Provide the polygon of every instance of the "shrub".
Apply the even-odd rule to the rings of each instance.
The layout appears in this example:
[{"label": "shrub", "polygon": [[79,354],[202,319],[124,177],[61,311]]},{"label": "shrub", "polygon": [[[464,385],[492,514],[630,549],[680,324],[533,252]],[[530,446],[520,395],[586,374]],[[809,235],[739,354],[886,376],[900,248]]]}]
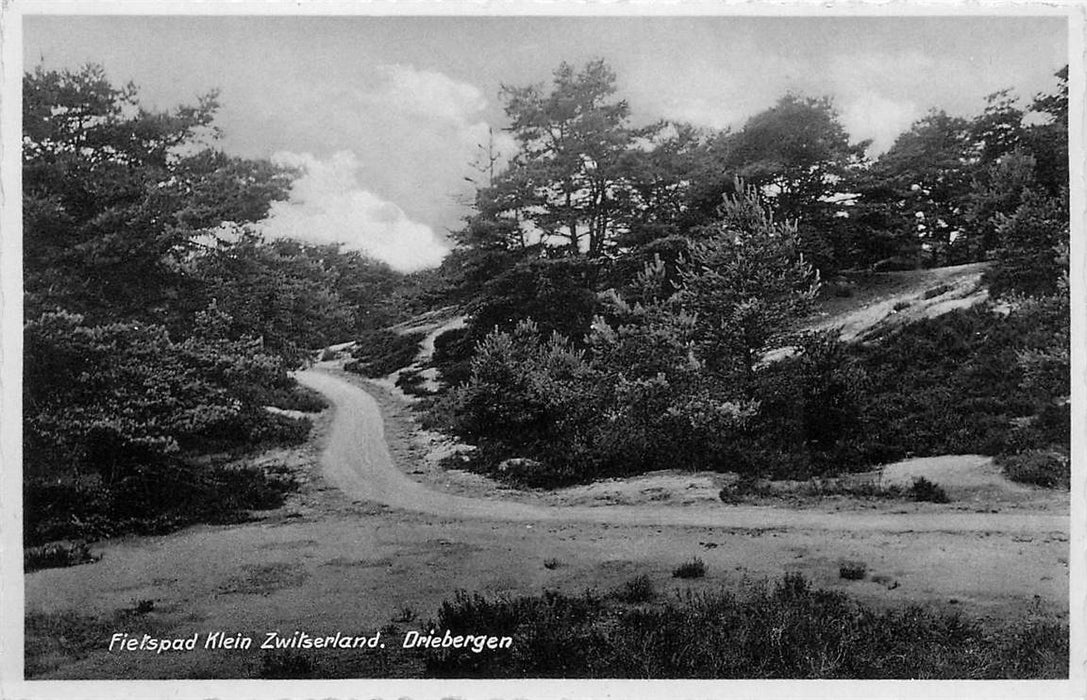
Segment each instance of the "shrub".
[{"label": "shrub", "polygon": [[261,397],[261,402],[265,405],[270,405],[281,409],[315,413],[321,412],[328,407],[328,403],[319,392],[295,383],[288,387],[279,387],[267,391]]},{"label": "shrub", "polygon": [[1069,488],[1071,478],[1069,456],[1058,451],[1035,449],[1016,454],[1002,455],[996,460],[1005,475],[1013,481],[1048,488],[1062,487]]},{"label": "shrub", "polygon": [[544,561],[544,567],[549,570],[553,570],[559,567],[562,563],[556,558],[549,558]]},{"label": "shrub", "polygon": [[691,579],[704,577],[706,573],[706,567],[703,561],[699,558],[695,557],[674,569],[672,573],[673,578]]},{"label": "shrub", "polygon": [[432,393],[422,386],[427,379],[417,370],[402,370],[397,378],[395,385],[405,394],[411,396],[428,396]]},{"label": "shrub", "polygon": [[39,569],[73,566],[97,561],[99,557],[92,555],[86,541],[79,541],[73,542],[63,541],[49,543],[44,545],[27,547],[24,551],[24,571],[28,573]]},{"label": "shrub", "polygon": [[839,566],[839,577],[848,580],[863,580],[867,573],[867,565],[863,562],[845,562]]},{"label": "shrub", "polygon": [[841,678],[861,679],[922,678],[939,679],[1068,678],[1068,623],[1034,614],[1002,623],[913,606],[891,609],[871,608],[840,593],[816,589],[801,575],[793,573],[772,586],[752,586],[737,594],[722,592],[692,593],[652,606],[610,606],[591,592],[575,597],[549,591],[540,596],[492,599],[458,593],[454,600],[443,603],[437,621],[426,628],[454,633],[512,635],[517,642],[512,649],[476,654],[462,648],[423,652],[428,674],[441,677],[484,678],[564,677],[635,678]]},{"label": "shrub", "polygon": [[913,480],[909,492],[913,500],[918,501],[938,503],[947,503],[951,500],[943,488],[923,477],[918,477]]},{"label": "shrub", "polygon": [[471,373],[472,356],[476,343],[468,327],[463,327],[449,330],[437,336],[434,343],[434,350],[431,360],[432,365],[438,368],[443,383],[448,386],[454,386],[468,380]]},{"label": "shrub", "polygon": [[370,377],[383,377],[399,369],[411,365],[419,351],[419,344],[427,336],[426,332],[419,332],[400,334],[388,329],[367,330],[358,340],[352,354],[354,361],[345,363],[345,369]]},{"label": "shrub", "polygon": [[250,510],[263,510],[280,507],[287,493],[297,487],[294,477],[287,472],[221,465],[200,465],[178,459],[134,467],[115,483],[105,483],[98,479],[45,482],[30,480],[24,481],[24,541],[27,548],[58,540],[92,540],[124,534],[162,534],[199,522],[218,524],[240,522],[248,519]]},{"label": "shrub", "polygon": [[613,596],[621,602],[633,604],[649,602],[655,598],[656,594],[655,586],[649,576],[643,574],[631,579],[613,591]]},{"label": "shrub", "polygon": [[954,289],[951,285],[944,283],[928,289],[923,292],[922,298],[926,300],[931,299],[944,294]]}]

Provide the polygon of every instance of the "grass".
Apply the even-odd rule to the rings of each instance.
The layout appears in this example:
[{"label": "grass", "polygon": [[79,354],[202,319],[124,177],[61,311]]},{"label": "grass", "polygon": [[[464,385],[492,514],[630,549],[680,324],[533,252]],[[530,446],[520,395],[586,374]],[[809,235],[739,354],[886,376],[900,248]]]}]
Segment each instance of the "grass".
[{"label": "grass", "polygon": [[706,567],[704,561],[697,557],[695,557],[688,561],[683,563],[672,571],[673,578],[689,579],[705,577],[706,572]]},{"label": "grass", "polygon": [[24,672],[28,679],[81,659],[108,646],[111,635],[120,631],[138,636],[145,633],[153,634],[161,625],[148,610],[140,612],[138,603],[133,608],[116,610],[111,613],[96,615],[77,610],[66,610],[47,612],[28,612],[25,616],[25,649]]},{"label": "grass", "polygon": [[727,591],[679,594],[666,601],[633,604],[613,596],[600,597],[590,591],[576,597],[548,591],[539,596],[490,598],[462,593],[444,604],[430,627],[459,633],[512,635],[516,641],[512,649],[477,655],[460,648],[425,651],[426,674],[436,677],[487,678],[557,677],[610,678],[841,678],[870,679],[917,678],[946,679],[1067,678],[1069,625],[1059,618],[1028,610],[1020,619],[999,622],[915,606],[885,610],[867,606],[841,593],[815,589],[801,574],[789,574],[776,583],[750,586],[736,595]]}]

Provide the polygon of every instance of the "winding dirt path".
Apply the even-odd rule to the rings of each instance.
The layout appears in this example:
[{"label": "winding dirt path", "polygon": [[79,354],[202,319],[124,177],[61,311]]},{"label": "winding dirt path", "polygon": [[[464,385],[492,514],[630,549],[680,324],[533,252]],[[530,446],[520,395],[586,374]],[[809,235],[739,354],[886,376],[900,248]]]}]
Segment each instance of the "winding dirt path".
[{"label": "winding dirt path", "polygon": [[406,510],[453,519],[551,523],[596,523],[618,525],[688,526],[760,530],[806,530],[868,532],[920,532],[1069,533],[1068,517],[1049,513],[906,513],[823,512],[764,506],[642,506],[541,506],[496,499],[474,498],[435,491],[413,480],[395,466],[386,443],[383,423],[377,402],[363,390],[318,367],[298,373],[297,381],[325,395],[335,407],[334,419],[321,460],[327,480],[352,498]]}]

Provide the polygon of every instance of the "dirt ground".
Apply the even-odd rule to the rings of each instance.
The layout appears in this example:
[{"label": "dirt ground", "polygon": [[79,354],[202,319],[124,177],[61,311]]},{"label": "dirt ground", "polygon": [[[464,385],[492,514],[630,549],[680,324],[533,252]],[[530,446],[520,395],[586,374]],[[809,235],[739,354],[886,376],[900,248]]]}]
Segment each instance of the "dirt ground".
[{"label": "dirt ground", "polygon": [[[189,653],[108,652],[109,637],[114,631],[185,637],[219,630],[262,638],[265,632],[372,635],[381,630],[389,647],[379,653],[352,649],[342,668],[374,677],[419,675],[418,664],[398,650],[404,631],[421,630],[458,588],[487,593],[536,594],[546,587],[576,594],[586,589],[607,590],[645,572],[663,592],[734,587],[799,570],[820,586],[840,590],[877,606],[922,603],[998,618],[1022,615],[1026,609],[1067,614],[1068,546],[1067,495],[1007,484],[982,457],[917,460],[885,469],[886,479],[939,472],[957,496],[953,504],[855,503],[839,498],[797,509],[778,505],[727,505],[716,499],[717,475],[669,472],[569,489],[552,494],[513,491],[475,475],[440,473],[427,457],[435,438],[417,435],[403,400],[366,384],[378,402],[333,371],[313,371],[302,380],[327,392],[339,410],[322,413],[308,446],[265,454],[262,459],[291,466],[303,483],[284,507],[241,525],[196,527],[162,537],[134,537],[98,545],[101,561],[76,567],[38,571],[25,576],[27,613],[50,633],[27,633],[36,678],[251,678],[259,672],[263,652],[199,650]],[[694,555],[706,562],[707,577],[690,582],[671,578],[671,570]],[[856,582],[839,578],[840,563],[864,561],[870,575]],[[83,621],[84,644],[72,641],[74,620]],[[143,601],[149,612],[129,614]]]}]

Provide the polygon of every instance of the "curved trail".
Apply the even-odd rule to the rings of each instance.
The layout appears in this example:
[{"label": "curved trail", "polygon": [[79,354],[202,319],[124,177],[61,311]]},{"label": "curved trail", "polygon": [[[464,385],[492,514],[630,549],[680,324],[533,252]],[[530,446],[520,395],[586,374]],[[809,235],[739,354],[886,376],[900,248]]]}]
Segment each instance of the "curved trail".
[{"label": "curved trail", "polygon": [[522,522],[571,522],[645,526],[682,526],[736,529],[797,529],[839,531],[929,532],[996,532],[1069,533],[1069,517],[1042,513],[978,513],[960,512],[897,514],[853,512],[825,512],[761,506],[618,506],[541,506],[494,499],[473,498],[435,491],[413,480],[395,466],[388,450],[381,413],[375,400],[363,390],[330,373],[316,368],[297,373],[298,382],[323,394],[334,405],[335,415],[321,459],[328,480],[352,498],[446,518]]}]

